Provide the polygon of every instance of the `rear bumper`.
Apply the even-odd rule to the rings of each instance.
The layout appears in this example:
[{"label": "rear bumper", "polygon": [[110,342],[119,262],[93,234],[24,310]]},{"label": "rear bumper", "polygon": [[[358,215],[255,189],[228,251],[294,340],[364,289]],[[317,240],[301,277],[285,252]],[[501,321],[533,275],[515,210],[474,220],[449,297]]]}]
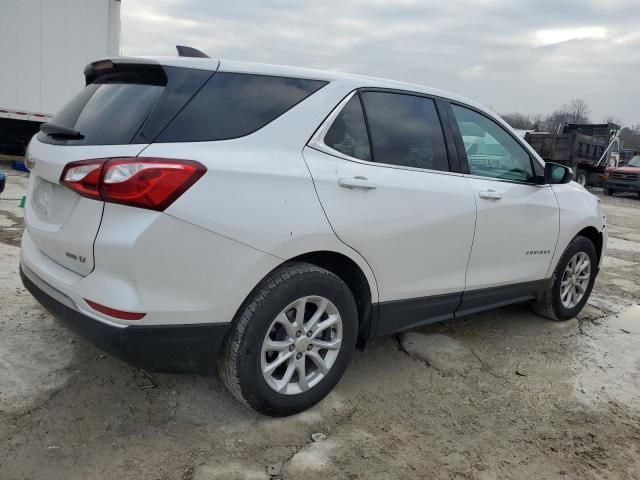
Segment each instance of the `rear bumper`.
[{"label": "rear bumper", "polygon": [[210,372],[215,366],[216,360],[230,326],[229,323],[186,325],[135,326],[135,325],[120,326],[105,323],[90,317],[72,308],[65,299],[60,297],[61,293],[50,287],[39,278],[30,278],[20,265],[20,273],[23,284],[35,298],[57,318],[66,324],[73,330],[96,346],[108,353],[135,366],[153,371],[170,372]]}]

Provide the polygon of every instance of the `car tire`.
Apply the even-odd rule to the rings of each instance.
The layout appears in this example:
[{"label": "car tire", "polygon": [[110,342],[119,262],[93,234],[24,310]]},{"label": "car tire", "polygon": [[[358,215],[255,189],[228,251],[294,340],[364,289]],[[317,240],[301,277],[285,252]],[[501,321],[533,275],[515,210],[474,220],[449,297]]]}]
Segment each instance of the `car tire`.
[{"label": "car tire", "polygon": [[586,171],[581,169],[578,169],[576,175],[576,180],[574,180],[582,186],[586,188],[588,176]]},{"label": "car tire", "polygon": [[[258,285],[241,307],[233,322],[218,364],[218,369],[223,382],[235,397],[254,410],[270,416],[288,416],[309,408],[324,398],[340,380],[353,354],[358,333],[358,317],[356,304],[351,290],[340,278],[327,270],[308,263],[292,262],[279,267]],[[326,342],[321,345],[333,345],[333,349],[323,349],[317,342]],[[303,320],[299,322],[298,312],[303,312]],[[317,314],[315,327],[309,327]],[[286,358],[277,368],[272,367]],[[276,344],[279,350],[270,351]],[[334,321],[332,326],[320,329]],[[289,345],[281,349],[282,344]]]},{"label": "car tire", "polygon": [[615,192],[615,190],[608,188],[604,188],[604,194],[608,196],[612,196]]},{"label": "car tire", "polygon": [[[584,236],[577,236],[567,247],[560,260],[552,277],[548,282],[544,290],[532,305],[534,311],[538,314],[555,321],[564,321],[575,317],[582,309],[590,296],[597,273],[598,265],[598,258],[594,244]],[[576,274],[583,259],[588,259],[588,278],[584,278],[584,272]],[[580,297],[576,293],[580,288],[583,289]],[[570,297],[576,302],[566,300]]]}]

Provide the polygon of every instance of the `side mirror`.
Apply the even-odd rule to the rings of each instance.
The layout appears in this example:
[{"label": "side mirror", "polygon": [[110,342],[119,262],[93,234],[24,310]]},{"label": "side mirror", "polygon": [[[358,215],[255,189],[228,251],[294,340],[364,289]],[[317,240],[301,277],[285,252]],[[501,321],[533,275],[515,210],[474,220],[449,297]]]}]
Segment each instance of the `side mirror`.
[{"label": "side mirror", "polygon": [[572,169],[564,165],[549,162],[545,163],[544,175],[545,183],[552,184],[562,184],[569,183],[573,177],[573,173]]}]

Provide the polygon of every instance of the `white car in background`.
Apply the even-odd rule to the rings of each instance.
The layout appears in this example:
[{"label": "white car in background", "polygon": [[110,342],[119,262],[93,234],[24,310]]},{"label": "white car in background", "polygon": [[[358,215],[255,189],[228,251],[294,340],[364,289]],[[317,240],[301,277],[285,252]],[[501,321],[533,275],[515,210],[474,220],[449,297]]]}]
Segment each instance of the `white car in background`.
[{"label": "white car in background", "polygon": [[474,102],[438,90],[391,81],[323,71],[186,57],[104,59],[86,67],[87,86],[30,142],[27,161],[31,169],[21,261],[23,283],[43,305],[102,348],[130,362],[154,370],[209,370],[217,366],[225,383],[237,398],[266,415],[287,415],[304,410],[322,399],[339,382],[356,346],[374,338],[432,322],[456,318],[516,302],[531,302],[537,312],[557,321],[573,317],[583,308],[591,291],[606,245],[606,227],[598,199],[570,179],[572,171],[560,165],[546,164],[499,117]]}]

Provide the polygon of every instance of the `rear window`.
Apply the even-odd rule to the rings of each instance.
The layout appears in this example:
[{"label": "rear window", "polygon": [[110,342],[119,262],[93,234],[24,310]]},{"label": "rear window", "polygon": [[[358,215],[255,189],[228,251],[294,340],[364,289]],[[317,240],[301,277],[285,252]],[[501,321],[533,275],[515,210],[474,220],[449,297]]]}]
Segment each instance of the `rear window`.
[{"label": "rear window", "polygon": [[80,145],[110,145],[131,143],[136,134],[162,95],[166,81],[164,74],[155,77],[146,73],[142,75],[136,72],[127,72],[126,74],[106,75],[89,84],[52,118],[50,123],[73,129],[81,133],[85,138],[69,140],[55,140],[41,132],[38,137],[41,141],[57,144]]},{"label": "rear window", "polygon": [[268,124],[326,84],[324,81],[261,75],[218,72],[214,75],[158,137],[157,142],[185,142],[223,140],[241,137],[254,132]]},{"label": "rear window", "polygon": [[83,135],[83,139],[67,139],[53,138],[40,131],[37,138],[43,142],[61,145],[107,145],[160,142],[185,142],[223,140],[245,136],[261,128],[325,85],[324,81],[250,74],[228,73],[153,65],[126,65],[114,67],[113,71],[97,77],[52,118],[51,123],[74,130]]}]

